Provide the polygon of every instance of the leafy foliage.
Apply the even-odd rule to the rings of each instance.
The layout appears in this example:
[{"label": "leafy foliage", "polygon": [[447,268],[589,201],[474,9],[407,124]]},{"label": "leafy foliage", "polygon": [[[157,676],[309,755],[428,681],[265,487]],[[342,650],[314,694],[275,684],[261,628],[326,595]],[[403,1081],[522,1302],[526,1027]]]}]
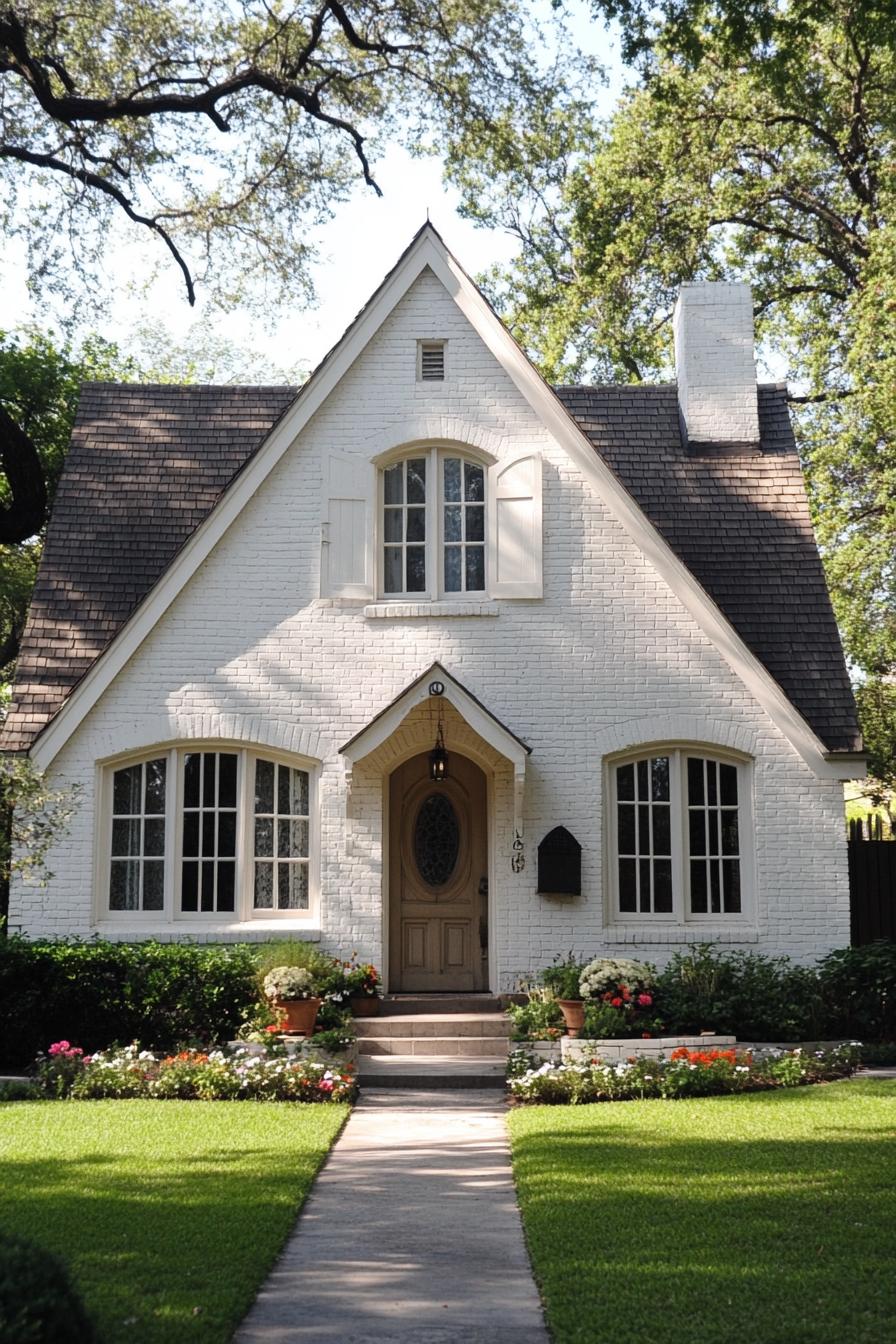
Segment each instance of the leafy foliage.
[{"label": "leafy foliage", "polygon": [[[0,411],[8,420],[0,422],[0,620],[0,680],[9,675],[10,665],[16,656],[39,559],[45,519],[61,472],[75,414],[80,386],[84,380],[135,377],[136,365],[120,355],[116,347],[98,337],[86,338],[81,345],[59,344],[33,327],[14,333],[0,332]],[[2,429],[10,421],[24,436],[8,442]]]},{"label": "leafy foliage", "polygon": [[820,987],[833,1015],[844,1024],[846,1030],[871,1041],[896,1041],[896,943],[880,941],[865,946],[853,947],[832,952],[819,964]]},{"label": "leafy foliage", "polygon": [[55,1255],[24,1239],[0,1233],[0,1322],[4,1344],[31,1344],[44,1340],[59,1344],[92,1344],[98,1337],[79,1296],[73,1287],[63,1262]]},{"label": "leafy foliage", "polygon": [[722,951],[710,944],[700,944],[675,954],[659,977],[656,990],[657,1008],[669,1032],[695,1033],[705,1029],[736,1036],[742,1040],[795,1041],[818,1039],[829,1026],[839,1031],[846,1030],[844,1017],[837,1015],[836,1005],[826,1005],[815,969],[794,965],[786,958],[772,958],[750,953]]},{"label": "leafy foliage", "polygon": [[213,0],[197,6],[181,0],[98,0],[86,8],[61,9],[55,0],[12,0],[0,13],[0,77],[3,89],[0,170],[4,185],[0,230],[27,236],[33,283],[71,291],[70,264],[80,291],[101,301],[100,262],[114,221],[155,238],[164,260],[178,266],[191,303],[200,282],[227,304],[246,296],[246,282],[261,276],[289,301],[309,299],[310,228],[324,221],[358,178],[376,192],[368,142],[376,149],[389,134],[415,147],[539,98],[548,79],[540,78],[529,51],[539,38],[518,7],[503,0],[470,0],[462,5],[426,0],[361,0],[347,8],[337,0]]},{"label": "leafy foliage", "polygon": [[523,244],[520,259],[490,281],[496,300],[547,376],[557,382],[587,375],[618,382],[669,374],[672,305],[681,282],[700,278],[748,280],[753,286],[758,336],[800,385],[798,428],[816,522],[847,650],[858,665],[877,674],[896,668],[896,180],[891,168],[896,150],[896,9],[880,0],[762,0],[743,6],[731,0],[670,0],[655,7],[644,0],[593,0],[594,13],[621,20],[625,52],[639,63],[639,73],[608,122],[599,123],[590,109],[553,106],[522,126],[507,119],[459,145],[448,165],[472,218],[511,230]]},{"label": "leafy foliage", "polygon": [[173,1050],[186,1043],[204,1044],[235,1037],[243,1015],[258,998],[257,969],[254,950],[246,945],[211,945],[58,941],[32,942],[12,937],[0,943],[0,1035],[6,1067],[24,1067],[50,1042],[67,1039],[88,1053],[139,1038],[151,1049]]}]

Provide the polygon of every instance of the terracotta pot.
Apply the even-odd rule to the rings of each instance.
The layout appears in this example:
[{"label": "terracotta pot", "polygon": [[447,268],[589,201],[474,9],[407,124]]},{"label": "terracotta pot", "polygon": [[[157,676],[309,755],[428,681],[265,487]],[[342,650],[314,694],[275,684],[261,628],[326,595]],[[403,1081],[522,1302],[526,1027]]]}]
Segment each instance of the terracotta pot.
[{"label": "terracotta pot", "polygon": [[355,1017],[371,1017],[379,1014],[380,1008],[380,1000],[378,996],[360,995],[353,995],[348,998],[352,1013]]},{"label": "terracotta pot", "polygon": [[577,1037],[584,1026],[584,1002],[580,1000],[568,1000],[558,999],[558,1004],[563,1014],[567,1029],[567,1034],[571,1037]]},{"label": "terracotta pot", "polygon": [[298,1035],[309,1036],[313,1034],[318,1011],[321,1003],[321,998],[306,998],[308,999],[276,1000],[275,1007],[286,1023],[286,1032]]}]

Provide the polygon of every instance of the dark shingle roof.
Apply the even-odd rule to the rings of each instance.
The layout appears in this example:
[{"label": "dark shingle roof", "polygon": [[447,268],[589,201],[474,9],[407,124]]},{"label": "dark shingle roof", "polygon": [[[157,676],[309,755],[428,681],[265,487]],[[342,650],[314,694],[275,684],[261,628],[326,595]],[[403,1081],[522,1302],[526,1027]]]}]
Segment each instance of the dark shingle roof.
[{"label": "dark shingle roof", "polygon": [[[193,387],[85,384],[66,465],[58,490],[17,670],[14,698],[0,744],[5,750],[26,750],[149,590],[295,397],[296,388]],[[856,750],[859,746],[854,704],[814,538],[782,389],[760,388],[761,452],[709,458],[693,456],[680,442],[675,387],[557,388],[558,396],[646,513],[831,750]]]},{"label": "dark shingle roof", "polygon": [[6,750],[25,750],[54,714],[216,502],[219,495],[295,397],[295,387],[191,387],[88,383],[83,387],[65,468],[57,491],[17,667],[12,703],[0,744]]},{"label": "dark shingle roof", "polygon": [[795,446],[783,384],[759,387],[760,451],[747,450],[721,455],[698,455],[682,444],[676,388],[672,386],[563,387],[555,389],[560,399],[650,519],[830,750],[861,750],[855,706],[831,604],[811,524],[803,477]]}]

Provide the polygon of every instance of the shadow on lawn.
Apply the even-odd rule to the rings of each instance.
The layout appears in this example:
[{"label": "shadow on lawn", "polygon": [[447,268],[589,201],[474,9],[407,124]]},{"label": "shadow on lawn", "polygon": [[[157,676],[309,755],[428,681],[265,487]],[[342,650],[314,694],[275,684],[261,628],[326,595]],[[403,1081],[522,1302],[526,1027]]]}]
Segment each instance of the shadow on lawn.
[{"label": "shadow on lawn", "polygon": [[[756,1114],[740,1124],[732,1108],[704,1104],[693,1134],[685,1133],[687,1110],[674,1111],[674,1133],[661,1130],[668,1108],[641,1106],[630,1128],[595,1105],[553,1120],[554,1111],[539,1112],[538,1129],[515,1125],[514,1162],[529,1246],[558,1344],[576,1340],[596,1344],[638,1334],[657,1344],[744,1341],[769,1344],[847,1339],[852,1343],[896,1338],[896,1296],[891,1285],[896,1241],[891,1199],[896,1173],[891,1124],[870,1118],[866,1131],[843,1125],[822,1110],[804,1133],[793,1130],[795,1094],[779,1094],[783,1134],[774,1136],[773,1110],[764,1136]],[[872,1094],[896,1103],[896,1090],[883,1084]]]}]

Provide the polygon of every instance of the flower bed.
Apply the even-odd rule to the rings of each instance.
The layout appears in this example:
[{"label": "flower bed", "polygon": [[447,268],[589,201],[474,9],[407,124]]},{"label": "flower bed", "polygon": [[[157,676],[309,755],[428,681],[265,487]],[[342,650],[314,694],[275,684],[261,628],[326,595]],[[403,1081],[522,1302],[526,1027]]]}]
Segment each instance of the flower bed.
[{"label": "flower bed", "polygon": [[805,1085],[847,1077],[859,1066],[859,1050],[855,1043],[830,1050],[795,1049],[790,1051],[770,1051],[759,1057],[748,1050],[678,1047],[666,1057],[638,1057],[633,1054],[624,1060],[548,1063],[533,1069],[524,1049],[510,1055],[508,1085],[512,1098],[521,1103],[572,1104],[654,1098],[671,1099],[692,1096],[735,1093]]},{"label": "flower bed", "polygon": [[132,1098],[198,1100],[242,1100],[320,1102],[352,1100],[358,1088],[351,1068],[334,1068],[322,1063],[283,1056],[258,1055],[238,1048],[232,1055],[220,1050],[205,1052],[186,1050],[160,1057],[136,1044],[87,1056],[64,1040],[51,1046],[46,1056],[38,1056],[36,1080],[46,1096],[77,1099]]}]

